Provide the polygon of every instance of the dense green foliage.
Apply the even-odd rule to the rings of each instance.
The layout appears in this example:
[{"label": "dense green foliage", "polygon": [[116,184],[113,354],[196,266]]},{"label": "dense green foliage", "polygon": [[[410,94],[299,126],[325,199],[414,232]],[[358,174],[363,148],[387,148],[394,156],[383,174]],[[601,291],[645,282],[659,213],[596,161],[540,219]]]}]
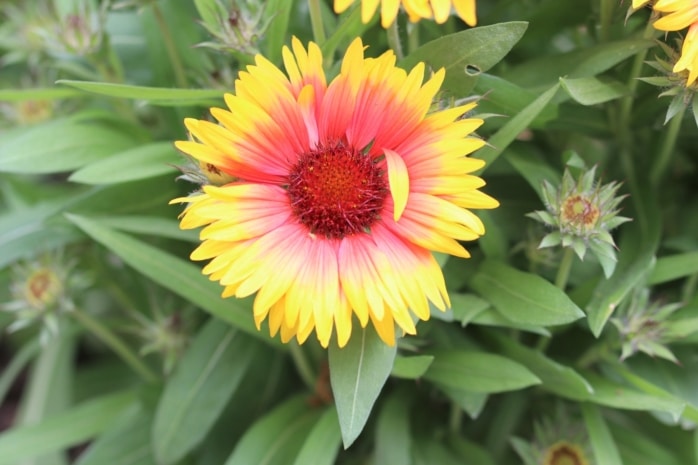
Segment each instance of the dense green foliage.
[{"label": "dense green foliage", "polygon": [[[0,434],[0,465],[118,465],[385,464],[560,465],[565,453],[585,455],[589,465],[685,465],[698,463],[698,207],[698,111],[690,88],[657,97],[682,82],[660,78],[661,65],[674,41],[649,27],[650,8],[626,16],[630,1],[606,0],[478,0],[478,28],[468,28],[455,16],[441,26],[429,20],[410,25],[401,14],[397,29],[385,31],[377,21],[362,25],[357,5],[336,16],[329,1],[279,0],[236,2],[246,13],[231,17],[219,1],[132,0],[95,3],[78,0],[31,0],[0,3],[0,299],[1,413],[13,419]],[[371,56],[396,45],[394,33],[399,34],[405,69],[421,61],[447,72],[438,106],[480,96],[477,114],[487,119],[478,133],[489,144],[472,156],[486,160],[484,190],[502,203],[498,209],[479,213],[488,231],[466,260],[440,256],[453,308],[418,324],[418,335],[399,339],[397,347],[386,347],[371,328],[358,328],[347,347],[324,350],[311,338],[305,345],[285,344],[254,327],[251,299],[220,298],[221,287],[201,274],[201,265],[187,258],[199,240],[196,232],[179,230],[177,218],[183,207],[167,203],[196,189],[176,168],[188,163],[171,142],[187,139],[184,117],[207,118],[209,106],[223,106],[222,94],[234,90],[235,76],[259,52],[281,67],[281,51],[293,35],[320,43],[331,76],[352,38],[362,36]],[[550,228],[565,215],[550,216],[554,198],[592,192],[607,199],[607,231],[572,240]],[[43,300],[28,303],[25,283],[40,278]],[[633,221],[610,220],[619,213]]]}]

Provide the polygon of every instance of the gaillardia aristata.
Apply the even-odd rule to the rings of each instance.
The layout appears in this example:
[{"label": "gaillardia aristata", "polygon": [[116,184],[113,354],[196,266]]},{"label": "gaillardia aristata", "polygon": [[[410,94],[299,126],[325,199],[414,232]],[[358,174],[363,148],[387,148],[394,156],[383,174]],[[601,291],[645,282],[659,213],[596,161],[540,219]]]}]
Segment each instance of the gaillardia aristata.
[{"label": "gaillardia aristata", "polygon": [[[362,22],[368,24],[380,4],[381,25],[385,28],[391,26],[397,17],[400,6],[404,8],[410,20],[416,22],[422,19],[433,19],[439,24],[445,23],[450,18],[452,7],[460,18],[470,26],[475,26],[477,22],[476,13],[476,0],[360,0]],[[342,13],[357,0],[334,0],[334,9],[336,13]]]},{"label": "gaillardia aristata", "polygon": [[459,240],[470,241],[485,233],[483,224],[468,208],[495,208],[498,201],[477,190],[486,183],[472,173],[485,163],[467,156],[485,143],[471,134],[483,121],[462,116],[475,107],[474,103],[427,114],[445,76],[442,68],[424,82],[425,64],[416,65],[409,73],[395,66],[396,57],[390,50],[377,58],[364,58],[364,45],[358,37],[348,48],[338,75],[328,84],[323,70],[321,48],[311,42],[307,49],[296,39],[282,52],[286,74],[261,56],[238,77],[234,93],[224,96],[228,109],[213,108],[211,112],[220,124],[192,119],[184,120],[193,140],[176,142],[178,149],[203,163],[210,164],[236,180],[221,186],[205,185],[199,193],[172,201],[189,203],[181,217],[181,228],[204,227],[200,236],[202,243],[190,256],[195,260],[211,260],[202,271],[224,287],[223,296],[245,297],[256,293],[252,310],[257,327],[267,318],[272,337],[279,332],[284,343],[295,337],[302,344],[314,330],[322,346],[327,348],[334,332],[340,348],[350,339],[355,316],[362,328],[372,323],[385,344],[394,345],[396,326],[409,335],[417,332],[411,312],[424,321],[430,317],[429,302],[443,311],[449,304],[443,276],[431,250],[468,258]]}]

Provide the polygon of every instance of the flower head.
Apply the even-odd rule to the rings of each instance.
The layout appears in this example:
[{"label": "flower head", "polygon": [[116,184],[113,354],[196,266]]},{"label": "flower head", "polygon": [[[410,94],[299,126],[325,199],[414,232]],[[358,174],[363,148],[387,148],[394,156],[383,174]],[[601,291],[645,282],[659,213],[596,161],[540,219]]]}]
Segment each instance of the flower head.
[{"label": "flower head", "polygon": [[545,417],[534,423],[533,428],[534,434],[531,443],[516,439],[515,444],[517,451],[523,457],[530,458],[525,463],[534,463],[540,465],[595,465],[588,436],[584,425],[579,421],[571,417],[564,405],[560,403],[551,417]]},{"label": "flower head", "polygon": [[[361,0],[361,8],[362,22],[369,23],[380,3],[381,9],[381,25],[385,28],[389,27],[396,19],[401,4],[412,22],[416,22],[422,19],[433,19],[439,24],[445,23],[450,17],[452,6],[460,18],[470,26],[475,26],[477,22],[476,13],[476,0]],[[336,13],[342,13],[356,0],[334,0],[334,9]]]},{"label": "flower head", "polygon": [[653,357],[660,357],[678,364],[678,361],[667,345],[698,331],[698,318],[676,318],[676,312],[684,305],[680,303],[664,303],[657,301],[650,301],[649,289],[639,288],[632,295],[618,310],[611,321],[618,330],[620,335],[622,346],[621,361],[637,353],[642,352]]},{"label": "flower head", "polygon": [[616,262],[613,239],[609,231],[630,219],[618,215],[618,206],[624,196],[615,196],[621,184],[613,182],[603,186],[595,181],[595,166],[575,180],[568,169],[565,170],[561,184],[558,188],[545,180],[542,190],[547,211],[533,211],[529,216],[555,229],[543,238],[539,247],[550,247],[560,245],[564,247],[572,247],[580,259],[584,258],[587,249],[591,249],[602,265],[607,276],[612,273]]},{"label": "flower head", "polygon": [[270,22],[262,22],[264,7],[260,6],[260,2],[247,0],[240,2],[233,0],[230,5],[225,4],[220,0],[215,0],[203,6],[196,4],[202,17],[202,24],[216,40],[202,43],[198,46],[204,46],[220,50],[230,50],[252,55],[258,52],[257,42],[263,35]]},{"label": "flower head", "polygon": [[12,300],[0,305],[0,309],[12,313],[14,320],[7,329],[11,331],[16,331],[34,324],[41,324],[41,339],[44,343],[53,335],[58,333],[63,314],[73,308],[72,295],[87,284],[86,277],[73,271],[74,262],[66,262],[60,251],[44,255],[39,258],[15,264],[12,268],[12,281],[10,287]]},{"label": "flower head", "polygon": [[364,58],[362,39],[355,39],[347,50],[338,76],[328,84],[322,66],[320,47],[311,42],[307,49],[295,38],[292,49],[283,48],[286,75],[261,55],[239,76],[234,94],[224,96],[229,110],[215,108],[210,111],[220,124],[191,119],[184,120],[194,140],[176,142],[178,148],[201,162],[209,163],[237,180],[222,186],[205,185],[200,193],[172,201],[189,203],[181,218],[181,228],[205,227],[201,233],[202,244],[192,253],[192,260],[212,260],[202,271],[224,286],[223,296],[245,297],[256,293],[252,314],[258,327],[267,319],[272,336],[280,331],[283,342],[295,337],[302,343],[314,330],[321,344],[326,348],[334,332],[340,348],[346,344],[351,334],[354,315],[362,327],[372,323],[385,343],[395,344],[395,327],[413,335],[416,331],[411,312],[424,321],[429,318],[429,300],[440,310],[449,305],[443,275],[430,251],[439,251],[467,258],[468,253],[458,240],[474,240],[485,232],[481,221],[466,208],[496,208],[497,201],[477,190],[485,183],[470,173],[484,166],[484,162],[465,156],[483,146],[483,141],[470,135],[483,121],[462,117],[475,103],[427,115],[445,74],[441,69],[424,83],[425,67],[422,62],[408,73],[395,66],[396,57],[390,50],[377,58]]}]

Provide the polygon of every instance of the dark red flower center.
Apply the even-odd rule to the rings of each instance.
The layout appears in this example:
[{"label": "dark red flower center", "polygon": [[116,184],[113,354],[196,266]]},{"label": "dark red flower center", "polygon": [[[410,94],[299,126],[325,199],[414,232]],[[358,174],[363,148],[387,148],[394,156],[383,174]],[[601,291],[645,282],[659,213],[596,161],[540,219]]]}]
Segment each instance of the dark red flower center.
[{"label": "dark red flower center", "polygon": [[383,172],[370,157],[358,150],[340,142],[331,145],[321,146],[312,151],[302,154],[290,171],[288,193],[294,214],[301,223],[308,227],[311,233],[331,238],[340,238],[368,230],[377,219],[388,192],[388,186]]}]

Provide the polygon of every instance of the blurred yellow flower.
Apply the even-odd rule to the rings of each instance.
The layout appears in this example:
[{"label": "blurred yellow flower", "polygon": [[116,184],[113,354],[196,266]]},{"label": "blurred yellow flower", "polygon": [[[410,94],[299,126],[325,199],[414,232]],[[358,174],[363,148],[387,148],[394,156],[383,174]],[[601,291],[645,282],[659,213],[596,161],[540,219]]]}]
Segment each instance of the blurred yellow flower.
[{"label": "blurred yellow flower", "polygon": [[662,17],[652,24],[656,29],[664,31],[678,31],[698,22],[698,1],[694,0],[659,0],[652,6],[655,11],[662,13]]},{"label": "blurred yellow flower", "polygon": [[[402,5],[412,22],[416,22],[422,19],[433,19],[439,24],[445,23],[448,19],[453,8],[458,16],[470,26],[475,26],[477,22],[476,13],[476,0],[361,0],[361,9],[362,21],[367,24],[371,19],[380,3],[381,9],[381,25],[385,28],[389,27],[395,20],[400,6]],[[346,10],[356,0],[334,0],[334,11],[339,14]]]},{"label": "blurred yellow flower", "polygon": [[687,86],[692,85],[698,77],[698,21],[690,27],[686,36],[683,42],[682,50],[680,59],[677,61],[673,69],[674,72],[688,71]]}]

